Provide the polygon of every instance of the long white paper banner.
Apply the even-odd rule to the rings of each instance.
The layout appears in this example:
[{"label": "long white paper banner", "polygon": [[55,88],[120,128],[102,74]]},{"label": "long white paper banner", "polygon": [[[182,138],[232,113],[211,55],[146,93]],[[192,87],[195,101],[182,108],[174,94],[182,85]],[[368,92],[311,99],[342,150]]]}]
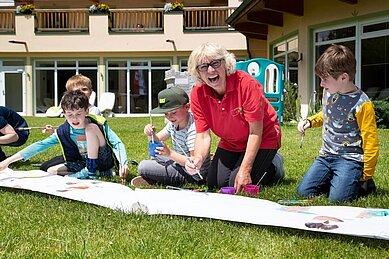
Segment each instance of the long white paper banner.
[{"label": "long white paper banner", "polygon": [[150,215],[159,214],[188,216],[208,218],[253,224],[285,227],[320,232],[341,234],[389,240],[389,209],[364,208],[341,206],[285,206],[265,200],[240,196],[214,193],[200,193],[191,191],[154,189],[136,189],[135,191],[128,187],[119,184],[94,180],[81,180],[53,175],[38,170],[34,171],[13,171],[9,169],[0,173],[0,186],[12,188],[25,189],[98,205],[116,210],[120,210],[129,213],[141,211]]}]

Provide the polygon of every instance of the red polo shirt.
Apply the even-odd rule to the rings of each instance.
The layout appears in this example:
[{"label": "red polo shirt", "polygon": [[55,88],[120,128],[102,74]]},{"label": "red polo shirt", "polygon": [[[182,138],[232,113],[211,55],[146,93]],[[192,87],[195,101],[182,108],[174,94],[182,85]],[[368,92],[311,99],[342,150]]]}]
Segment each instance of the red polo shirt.
[{"label": "red polo shirt", "polygon": [[246,150],[249,133],[249,122],[263,121],[263,131],[260,149],[278,149],[281,144],[281,131],[276,112],[269,102],[264,96],[263,89],[260,83],[248,74],[239,70],[236,73],[228,77],[226,81],[226,91],[222,100],[220,100],[214,96],[209,86],[203,84],[195,86],[191,92],[191,109],[195,118],[196,132],[200,133],[210,129],[220,138],[219,147],[231,151],[238,152],[242,152]]}]

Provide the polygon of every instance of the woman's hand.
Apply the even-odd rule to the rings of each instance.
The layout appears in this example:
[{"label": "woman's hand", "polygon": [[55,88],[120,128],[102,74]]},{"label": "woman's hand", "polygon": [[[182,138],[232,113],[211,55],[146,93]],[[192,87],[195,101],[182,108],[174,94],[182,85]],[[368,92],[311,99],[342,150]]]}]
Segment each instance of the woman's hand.
[{"label": "woman's hand", "polygon": [[241,170],[243,168],[241,168],[237,174],[235,180],[234,186],[236,190],[236,193],[239,193],[243,191],[245,186],[252,183],[252,181],[251,177],[250,172],[245,171]]},{"label": "woman's hand", "polygon": [[304,135],[305,133],[305,129],[310,128],[311,124],[310,126],[310,121],[306,119],[303,119],[299,121],[297,128],[301,135]]}]

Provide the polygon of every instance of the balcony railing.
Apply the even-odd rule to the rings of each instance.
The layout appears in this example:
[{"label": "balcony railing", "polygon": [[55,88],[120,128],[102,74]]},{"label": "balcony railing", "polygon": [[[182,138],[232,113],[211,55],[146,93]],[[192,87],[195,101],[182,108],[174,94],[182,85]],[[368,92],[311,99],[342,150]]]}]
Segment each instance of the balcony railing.
[{"label": "balcony railing", "polygon": [[154,8],[150,9],[111,9],[111,21],[110,30],[114,32],[144,32],[163,31],[163,8]]},{"label": "balcony railing", "polygon": [[4,10],[0,10],[0,32],[3,33],[15,32],[15,12],[14,10],[2,9]]},{"label": "balcony railing", "polygon": [[[164,30],[163,17],[163,8],[138,8],[136,9],[111,9],[109,17],[109,30],[112,32],[156,32]],[[86,32],[89,30],[89,9],[35,9],[35,28],[36,32]],[[231,28],[224,21],[231,15],[235,8],[227,7],[184,7],[184,30],[227,30]],[[15,14],[14,10],[0,10],[0,33],[11,32],[15,32]]]},{"label": "balcony railing", "polygon": [[236,9],[231,7],[186,7],[184,10],[184,26],[186,30],[224,30],[230,29],[228,25],[225,21],[232,13]]},{"label": "balcony railing", "polygon": [[87,9],[36,9],[36,18],[35,29],[37,32],[58,31],[81,32],[88,31],[89,26],[88,11]]}]

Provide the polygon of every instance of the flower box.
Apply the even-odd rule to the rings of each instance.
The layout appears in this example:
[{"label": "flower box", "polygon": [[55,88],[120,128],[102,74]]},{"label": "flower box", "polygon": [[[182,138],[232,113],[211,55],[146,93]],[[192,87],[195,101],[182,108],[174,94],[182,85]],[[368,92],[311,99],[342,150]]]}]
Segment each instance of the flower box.
[{"label": "flower box", "polygon": [[169,2],[167,2],[164,6],[164,13],[181,13],[183,12],[184,4],[180,2],[177,1],[173,3]]},{"label": "flower box", "polygon": [[18,15],[29,15],[33,14],[34,10],[35,10],[35,6],[32,4],[24,4],[16,6],[15,13]]},{"label": "flower box", "polygon": [[101,15],[108,14],[110,13],[109,8],[110,8],[107,4],[101,3],[95,3],[89,7],[89,12],[90,14],[94,14]]}]

